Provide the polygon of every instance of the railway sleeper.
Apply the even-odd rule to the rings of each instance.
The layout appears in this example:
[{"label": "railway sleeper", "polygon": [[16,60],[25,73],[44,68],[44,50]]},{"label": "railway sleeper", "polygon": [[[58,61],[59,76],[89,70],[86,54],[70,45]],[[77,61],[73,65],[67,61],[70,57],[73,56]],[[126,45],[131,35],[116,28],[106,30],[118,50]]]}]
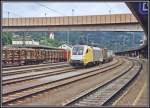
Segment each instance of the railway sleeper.
[{"label": "railway sleeper", "polygon": [[79,102],[81,103],[76,103],[75,106],[101,106],[97,103],[93,103],[83,102]]}]

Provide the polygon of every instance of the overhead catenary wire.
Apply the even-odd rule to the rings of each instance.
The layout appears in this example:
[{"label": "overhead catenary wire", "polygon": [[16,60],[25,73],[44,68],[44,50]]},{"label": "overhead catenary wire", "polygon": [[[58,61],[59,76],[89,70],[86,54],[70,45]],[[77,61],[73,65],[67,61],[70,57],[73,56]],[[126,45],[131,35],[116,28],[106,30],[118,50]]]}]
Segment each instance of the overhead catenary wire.
[{"label": "overhead catenary wire", "polygon": [[112,9],[110,5],[107,3],[106,4],[109,8],[109,14],[111,14]]},{"label": "overhead catenary wire", "polygon": [[46,6],[47,5],[45,5],[38,3],[37,2],[38,5],[46,8],[58,14],[60,14],[64,16],[66,16],[66,15],[56,10]]},{"label": "overhead catenary wire", "polygon": [[[22,17],[22,16],[15,13],[11,11],[4,11],[2,12],[9,13],[9,18],[10,16],[10,14],[12,14],[18,17]],[[8,16],[7,15],[7,17],[8,17]]]}]

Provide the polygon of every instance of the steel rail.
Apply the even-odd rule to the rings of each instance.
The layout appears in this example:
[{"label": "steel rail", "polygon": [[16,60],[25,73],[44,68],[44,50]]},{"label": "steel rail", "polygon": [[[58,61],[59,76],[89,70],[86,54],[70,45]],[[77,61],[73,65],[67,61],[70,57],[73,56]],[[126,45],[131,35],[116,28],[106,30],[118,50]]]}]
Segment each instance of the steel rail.
[{"label": "steel rail", "polygon": [[24,69],[15,70],[11,71],[4,71],[2,72],[2,76],[6,76],[18,74],[27,73],[32,71],[36,71],[36,72],[40,71],[44,69],[54,69],[60,67],[69,66],[69,64],[58,64],[54,65],[49,65],[43,66],[33,67],[35,68],[32,67]]},{"label": "steel rail", "polygon": [[132,61],[132,63],[133,65],[129,68],[125,70],[123,70],[125,71],[116,77],[107,81],[106,83],[95,86],[97,87],[91,88],[91,89],[86,91],[75,97],[63,104],[65,106],[101,106],[106,105],[112,98],[113,100],[113,97],[117,96],[120,92],[122,90],[138,75],[142,68],[142,67],[141,63],[136,61],[138,63],[136,63]]},{"label": "steel rail", "polygon": [[6,71],[13,70],[20,69],[33,67],[46,66],[52,65],[50,66],[54,65],[67,63],[65,62],[60,62],[58,63],[53,63],[39,64],[29,65],[17,66],[13,67],[9,67],[5,68],[7,67],[1,69],[4,71]]},{"label": "steel rail", "polygon": [[[12,102],[14,102],[18,100],[23,99],[27,97],[35,95],[39,93],[42,93],[51,89],[52,89],[62,86],[75,82],[80,80],[85,79],[89,77],[94,76],[101,73],[106,72],[119,66],[123,64],[123,61],[120,61],[119,63],[119,61],[115,64],[107,67],[107,70],[106,67],[102,67],[98,69],[93,70],[88,72],[84,72],[84,73],[69,77],[68,77],[61,79],[56,80],[51,82],[49,82],[42,84],[37,85],[30,87],[25,88],[18,90],[3,94],[3,105],[6,105]],[[48,86],[48,85],[56,82],[60,82],[58,81],[65,81],[61,84],[58,84],[54,86]],[[18,94],[21,92],[24,92],[23,91],[28,93],[22,95],[21,97],[21,95],[17,95]],[[73,78],[77,78],[74,80],[72,80],[67,82],[64,80],[68,80]],[[28,92],[27,90],[32,90],[32,92]],[[10,96],[13,96],[13,98],[8,97]],[[93,73],[95,72],[93,71],[98,71],[98,72]],[[102,71],[99,72],[99,70],[100,70]],[[15,92],[16,94],[16,96],[15,97]],[[33,90],[34,89],[36,90]]]}]

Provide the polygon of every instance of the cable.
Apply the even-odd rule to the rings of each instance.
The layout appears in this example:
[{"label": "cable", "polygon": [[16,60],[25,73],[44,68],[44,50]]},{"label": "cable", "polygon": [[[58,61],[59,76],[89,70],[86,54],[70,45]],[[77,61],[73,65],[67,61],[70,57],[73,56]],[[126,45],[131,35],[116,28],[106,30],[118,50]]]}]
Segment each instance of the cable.
[{"label": "cable", "polygon": [[59,14],[60,14],[64,16],[66,16],[66,15],[61,13],[54,9],[48,7],[42,4],[38,3],[37,4],[50,10]]},{"label": "cable", "polygon": [[109,8],[109,14],[111,14],[112,9],[110,5],[107,3],[106,4]]},{"label": "cable", "polygon": [[16,16],[23,17],[13,12],[9,11],[4,11],[2,12],[8,13],[8,12]]}]

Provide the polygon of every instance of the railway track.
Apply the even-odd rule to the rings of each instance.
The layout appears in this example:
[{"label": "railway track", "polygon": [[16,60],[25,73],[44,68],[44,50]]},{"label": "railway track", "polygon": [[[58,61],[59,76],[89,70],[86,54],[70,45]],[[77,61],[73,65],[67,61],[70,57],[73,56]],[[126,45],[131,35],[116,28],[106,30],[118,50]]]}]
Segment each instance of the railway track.
[{"label": "railway track", "polygon": [[[128,87],[123,90],[122,89],[122,93],[119,93],[121,94],[117,96],[116,99],[112,100],[112,102],[110,102],[110,105],[115,106],[131,105],[140,105],[144,106],[149,104],[147,102],[148,96],[147,98],[148,94],[147,90],[149,89],[144,90],[146,89],[145,88],[147,85],[148,78],[147,74],[148,70],[147,71],[148,67],[147,62],[146,62],[141,59],[140,60],[140,61],[142,65],[142,69],[138,76],[127,86]],[[145,93],[142,93],[143,92]]]},{"label": "railway track", "polygon": [[3,80],[2,84],[3,86],[6,85],[7,85],[15,83],[20,83],[24,81],[28,81],[36,79],[45,77],[49,76],[56,75],[64,73],[70,72],[74,70],[77,70],[71,67],[68,67],[68,64],[67,67],[65,67],[58,69],[60,68],[57,69],[53,68],[56,70],[47,70],[41,71],[37,73],[38,72],[32,72],[25,74],[27,73],[23,74],[23,73],[19,75],[7,76],[3,77],[2,82]]},{"label": "railway track", "polygon": [[[42,93],[49,90],[62,86],[78,81],[95,75],[102,73],[115,68],[123,64],[123,61],[121,60],[117,60],[119,61],[115,63],[110,65],[110,66],[107,65],[99,67],[94,69],[88,70],[84,69],[86,70],[83,72],[72,72],[71,71],[70,76],[65,77],[61,77],[55,80],[45,82],[40,84],[41,83],[37,84],[33,84],[35,85],[29,84],[32,86],[28,86],[28,87],[16,90],[7,92],[3,92],[3,105],[11,105],[13,103],[17,102],[19,100],[27,98],[27,97],[31,97],[40,93]],[[57,75],[56,77],[58,77]]]},{"label": "railway track", "polygon": [[28,65],[19,66],[9,67],[5,67],[1,69],[4,71],[15,70],[18,69],[16,70],[21,69],[33,67],[46,66],[52,65],[50,66],[54,65],[63,64],[67,62],[60,62],[58,63],[50,63],[42,64]]},{"label": "railway track", "polygon": [[[75,73],[78,75],[80,75],[80,73],[75,72],[77,71],[78,70],[74,71],[73,70],[75,69],[69,68],[71,69],[70,71],[68,67],[68,70],[60,69],[55,70],[51,70],[51,74],[49,70],[49,72],[43,72],[44,73],[43,75],[42,72],[41,72],[41,75],[33,76],[25,78],[20,78],[22,79],[18,78],[17,80],[17,78],[10,80],[7,81],[7,78],[4,82],[4,79],[2,84],[4,89],[5,89],[5,86],[7,90],[3,90],[6,91],[4,92],[9,91],[10,87],[11,89],[14,88],[16,89],[14,90],[25,88],[19,85],[29,86],[29,82],[31,87],[31,85],[35,85],[37,83],[40,83],[38,84],[49,82],[47,81],[45,82],[41,81],[39,82],[39,80],[42,80],[46,78],[46,80],[49,79],[53,79],[51,80],[49,81],[51,82],[56,79],[58,78],[55,78],[54,80],[54,77],[59,77],[65,73],[71,75],[72,72],[74,76]],[[106,66],[102,67],[102,69],[108,66],[110,66],[115,64],[119,61],[118,60],[114,60],[114,61],[107,64],[104,65]],[[92,70],[96,67],[94,67],[90,70]],[[86,72],[81,72],[81,74],[83,73],[87,72],[85,71]],[[46,74],[48,75],[44,75],[44,74]],[[95,68],[98,69],[100,68]]]},{"label": "railway track", "polygon": [[18,75],[16,77],[16,75],[12,77],[13,76],[9,77],[11,76],[5,77],[3,77],[2,84],[3,86],[6,85],[17,83],[22,83],[20,82],[28,81],[36,79],[50,76],[55,75],[56,75],[69,72],[75,70],[77,70],[71,67],[64,67],[62,68],[54,69],[41,71],[37,73],[38,72],[33,72],[23,75],[24,74]]},{"label": "railway track", "polygon": [[116,77],[107,81],[107,82],[102,85],[103,84],[98,85],[95,87],[88,90],[73,98],[67,102],[62,105],[67,106],[104,106],[108,104],[112,98],[118,95],[120,91],[124,89],[138,74],[142,68],[142,65],[137,61],[133,61],[133,64],[129,69],[123,70],[124,72],[120,74]]},{"label": "railway track", "polygon": [[61,63],[57,64],[53,64],[49,65],[50,64],[43,65],[39,65],[41,66],[37,65],[32,67],[33,66],[24,68],[14,70],[10,70],[4,71],[2,72],[2,76],[7,76],[19,74],[27,73],[32,72],[36,72],[34,71],[38,72],[44,70],[53,69],[62,67],[66,66],[64,67],[69,67],[69,64],[65,63]]}]

